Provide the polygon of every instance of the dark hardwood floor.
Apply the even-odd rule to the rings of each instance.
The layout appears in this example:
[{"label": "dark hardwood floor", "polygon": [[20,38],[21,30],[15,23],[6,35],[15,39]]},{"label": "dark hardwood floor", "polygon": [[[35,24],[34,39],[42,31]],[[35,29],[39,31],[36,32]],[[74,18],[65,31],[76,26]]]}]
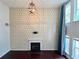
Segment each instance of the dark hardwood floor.
[{"label": "dark hardwood floor", "polygon": [[32,52],[20,51],[10,51],[10,52],[6,54],[6,55],[1,58],[2,59],[67,59],[65,57],[61,56],[56,52],[48,51],[50,52],[45,51],[39,52]]}]

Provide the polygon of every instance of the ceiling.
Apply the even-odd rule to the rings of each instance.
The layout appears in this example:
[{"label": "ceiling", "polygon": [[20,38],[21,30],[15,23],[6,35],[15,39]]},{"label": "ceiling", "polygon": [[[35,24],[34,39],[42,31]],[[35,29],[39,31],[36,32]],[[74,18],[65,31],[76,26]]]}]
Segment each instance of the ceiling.
[{"label": "ceiling", "polygon": [[[33,0],[33,1],[36,5],[38,8],[45,8],[58,7],[67,1],[68,0]],[[17,8],[15,7],[23,8],[27,8],[28,4],[30,1],[31,0],[1,0],[2,2],[6,4],[10,7],[14,7]]]}]

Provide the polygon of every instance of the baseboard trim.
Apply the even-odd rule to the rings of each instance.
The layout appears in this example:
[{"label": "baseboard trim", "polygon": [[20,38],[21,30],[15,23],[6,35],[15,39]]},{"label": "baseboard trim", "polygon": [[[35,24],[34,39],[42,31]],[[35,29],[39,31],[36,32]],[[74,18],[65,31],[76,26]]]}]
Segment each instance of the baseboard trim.
[{"label": "baseboard trim", "polygon": [[[39,52],[59,52],[56,50],[42,50]],[[29,50],[9,50],[12,51],[17,52],[15,51],[20,52],[18,51],[27,52],[32,52]]]},{"label": "baseboard trim", "polygon": [[56,50],[41,50],[41,52],[59,52]]},{"label": "baseboard trim", "polygon": [[0,57],[1,58],[8,54],[10,51],[11,50],[8,51],[2,55]]},{"label": "baseboard trim", "polygon": [[67,59],[74,59],[68,55],[68,54],[64,52],[65,53],[61,56],[63,56]]}]

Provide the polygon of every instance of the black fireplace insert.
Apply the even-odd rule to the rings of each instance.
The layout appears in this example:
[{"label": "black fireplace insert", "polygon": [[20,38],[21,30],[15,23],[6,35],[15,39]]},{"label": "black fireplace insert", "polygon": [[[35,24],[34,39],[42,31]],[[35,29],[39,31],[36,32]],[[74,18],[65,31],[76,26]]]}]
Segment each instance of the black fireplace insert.
[{"label": "black fireplace insert", "polygon": [[40,43],[33,43],[35,42],[31,43],[31,51],[34,52],[40,52]]}]

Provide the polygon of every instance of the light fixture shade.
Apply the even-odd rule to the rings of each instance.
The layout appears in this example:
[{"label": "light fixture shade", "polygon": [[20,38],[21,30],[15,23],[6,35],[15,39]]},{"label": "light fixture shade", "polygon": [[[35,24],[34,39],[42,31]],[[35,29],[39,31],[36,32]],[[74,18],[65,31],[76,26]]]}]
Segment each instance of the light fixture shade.
[{"label": "light fixture shade", "polygon": [[28,4],[30,5],[28,7],[30,14],[33,14],[35,12],[36,8],[35,4],[32,2]]}]

